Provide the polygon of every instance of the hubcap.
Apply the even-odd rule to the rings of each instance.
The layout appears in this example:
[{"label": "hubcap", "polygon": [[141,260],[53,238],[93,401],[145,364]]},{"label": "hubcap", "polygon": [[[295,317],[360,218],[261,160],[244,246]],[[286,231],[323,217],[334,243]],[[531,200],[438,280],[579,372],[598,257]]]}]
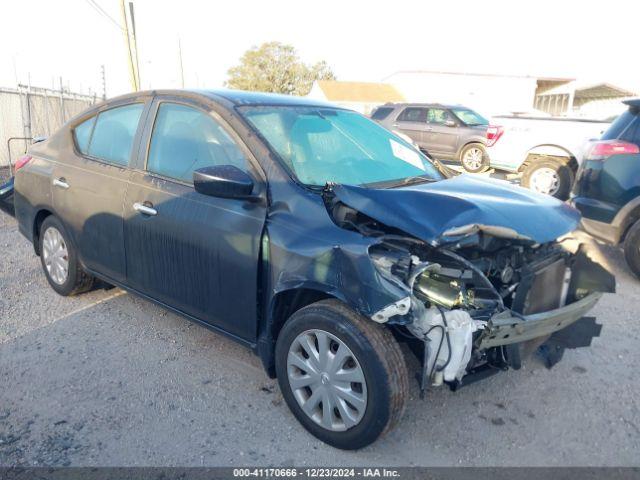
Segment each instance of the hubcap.
[{"label": "hubcap", "polygon": [[350,349],[337,337],[325,331],[315,329],[306,331],[297,336],[290,346],[287,362],[288,381],[295,398],[305,414],[325,429],[333,431],[344,431],[358,424],[364,415],[367,404],[367,389],[363,371],[358,361]]},{"label": "hubcap", "polygon": [[469,170],[476,170],[480,169],[483,164],[483,153],[481,149],[477,148],[469,148],[465,153],[463,157],[463,163],[465,167]]},{"label": "hubcap", "polygon": [[531,189],[537,192],[550,195],[555,195],[559,189],[560,183],[560,179],[557,172],[551,168],[545,167],[537,169],[531,174],[530,181],[530,185]]},{"label": "hubcap", "polygon": [[66,244],[60,232],[54,227],[50,227],[44,232],[43,241],[43,258],[46,269],[49,276],[56,284],[61,285],[66,282],[68,275],[68,252]]}]

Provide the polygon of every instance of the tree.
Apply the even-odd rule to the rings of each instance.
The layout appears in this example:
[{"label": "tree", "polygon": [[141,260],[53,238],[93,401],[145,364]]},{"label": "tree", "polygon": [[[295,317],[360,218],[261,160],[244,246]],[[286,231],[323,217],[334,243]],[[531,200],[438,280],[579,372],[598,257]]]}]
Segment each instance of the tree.
[{"label": "tree", "polygon": [[315,80],[334,80],[335,76],[326,62],[322,61],[312,65],[308,65],[302,62],[293,46],[275,42],[267,42],[259,46],[255,46],[244,53],[240,60],[240,64],[228,70],[228,79],[225,83],[226,87],[243,90],[258,91],[298,95],[305,95],[309,93]]}]

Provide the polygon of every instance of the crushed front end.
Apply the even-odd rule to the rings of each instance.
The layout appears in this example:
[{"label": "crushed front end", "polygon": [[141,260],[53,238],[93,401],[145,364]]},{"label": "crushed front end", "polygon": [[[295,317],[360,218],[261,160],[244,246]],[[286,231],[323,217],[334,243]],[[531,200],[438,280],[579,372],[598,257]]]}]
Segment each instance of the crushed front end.
[{"label": "crushed front end", "polygon": [[385,238],[369,252],[383,275],[393,276],[405,284],[411,307],[407,315],[387,318],[387,322],[397,322],[397,331],[410,334],[424,342],[422,356],[423,368],[421,385],[441,385],[444,381],[454,387],[461,385],[465,376],[471,374],[478,378],[508,368],[520,368],[522,360],[541,346],[555,333],[580,320],[596,303],[603,292],[614,292],[615,280],[606,270],[590,259],[583,246],[572,252],[555,242],[543,245],[519,240],[503,239],[484,233],[477,233],[461,242],[434,247],[399,237]]},{"label": "crushed front end", "polygon": [[553,335],[582,323],[579,331],[568,336],[581,337],[575,345],[588,345],[592,337],[599,333],[599,326],[585,315],[596,304],[602,293],[615,291],[615,278],[589,256],[585,245],[569,247],[573,240],[539,242],[505,226],[475,225],[446,230],[435,242],[422,239],[380,222],[333,197],[329,197],[332,216],[339,225],[377,239],[369,249],[369,255],[380,275],[393,284],[404,288],[405,296],[371,315],[372,320],[392,327],[398,339],[406,339],[422,363],[420,384],[423,392],[427,387],[445,384],[455,388],[509,368],[519,369],[525,357],[538,350],[553,347],[554,355],[549,364],[558,360],[562,353],[563,343],[554,340]]}]

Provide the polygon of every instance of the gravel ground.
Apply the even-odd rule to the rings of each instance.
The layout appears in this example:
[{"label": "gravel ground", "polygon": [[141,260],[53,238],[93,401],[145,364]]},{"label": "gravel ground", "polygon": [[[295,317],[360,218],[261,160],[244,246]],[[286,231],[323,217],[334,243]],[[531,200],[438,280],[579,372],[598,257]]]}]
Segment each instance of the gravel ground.
[{"label": "gravel ground", "polygon": [[405,417],[394,431],[371,446],[357,452],[343,452],[320,443],[299,426],[283,402],[276,383],[263,373],[259,360],[243,347],[119,289],[99,290],[73,298],[60,298],[49,288],[30,244],[19,234],[15,221],[0,211],[0,437],[0,465],[96,466],[343,465],[437,466],[460,465],[497,466],[640,465],[640,378],[637,373],[640,326],[637,314],[640,297],[639,282],[631,277],[618,250],[600,246],[601,261],[618,276],[618,295],[606,295],[594,311],[605,328],[591,348],[567,351],[564,360],[550,371],[533,358],[522,370],[507,372],[454,392],[444,389],[434,390],[421,401],[414,381]]}]

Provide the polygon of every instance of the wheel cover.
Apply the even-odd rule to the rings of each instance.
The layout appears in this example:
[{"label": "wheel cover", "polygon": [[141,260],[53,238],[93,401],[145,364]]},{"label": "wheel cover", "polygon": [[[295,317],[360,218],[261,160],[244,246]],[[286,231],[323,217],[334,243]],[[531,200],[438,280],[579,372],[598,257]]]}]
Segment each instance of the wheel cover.
[{"label": "wheel cover", "polygon": [[535,170],[530,177],[530,188],[537,192],[549,195],[554,195],[558,192],[560,185],[560,178],[557,171],[551,168],[543,167]]},{"label": "wheel cover", "polygon": [[297,336],[290,346],[287,359],[287,372],[289,384],[295,398],[304,413],[316,423],[327,430],[336,431],[344,431],[357,425],[363,418],[367,405],[367,388],[363,370],[352,351],[338,338],[332,334],[322,330],[313,329],[304,332]]},{"label": "wheel cover", "polygon": [[483,165],[484,158],[484,154],[482,150],[478,147],[474,147],[468,149],[464,154],[462,160],[464,166],[469,170],[479,170]]},{"label": "wheel cover", "polygon": [[69,261],[67,246],[59,230],[54,227],[48,227],[44,233],[42,254],[46,270],[52,281],[59,285],[63,285],[67,281]]}]

